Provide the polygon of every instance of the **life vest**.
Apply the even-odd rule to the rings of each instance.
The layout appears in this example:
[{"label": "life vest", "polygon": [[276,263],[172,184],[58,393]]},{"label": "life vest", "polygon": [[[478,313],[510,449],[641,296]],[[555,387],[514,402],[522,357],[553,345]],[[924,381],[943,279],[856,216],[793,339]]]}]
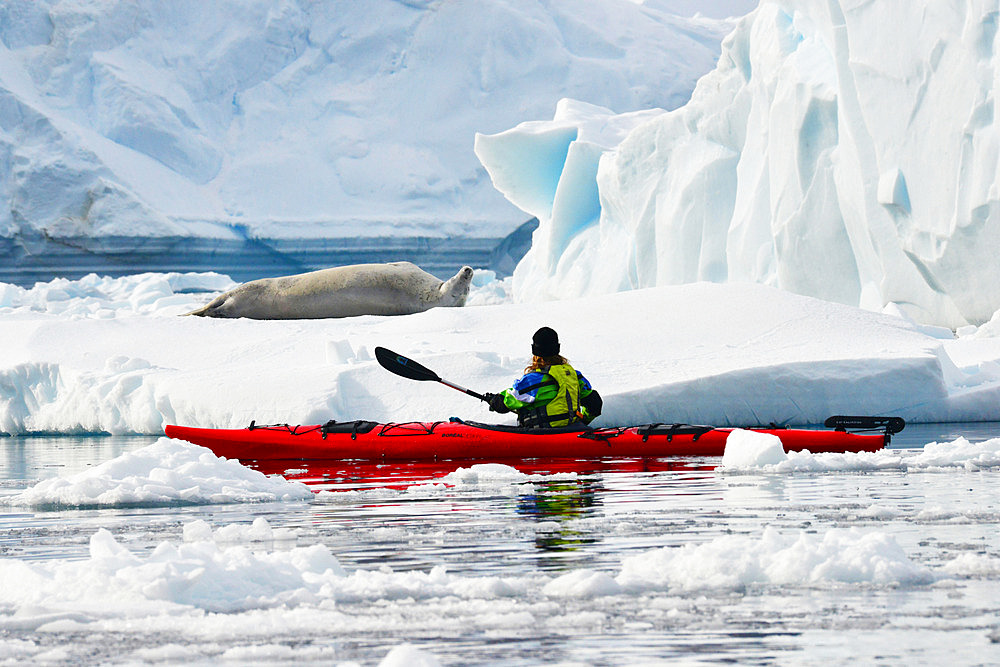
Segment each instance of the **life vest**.
[{"label": "life vest", "polygon": [[518,421],[520,425],[531,428],[552,428],[570,425],[579,420],[579,407],[580,381],[574,368],[568,364],[558,364],[540,369],[547,377],[540,386],[547,386],[553,383],[557,387],[555,397],[544,406],[519,412]]}]

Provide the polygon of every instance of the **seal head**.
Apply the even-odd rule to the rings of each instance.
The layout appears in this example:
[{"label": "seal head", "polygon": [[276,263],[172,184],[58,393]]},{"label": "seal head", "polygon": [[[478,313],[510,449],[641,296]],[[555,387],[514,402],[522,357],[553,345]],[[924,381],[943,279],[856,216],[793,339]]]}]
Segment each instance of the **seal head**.
[{"label": "seal head", "polygon": [[470,290],[474,272],[472,268],[468,266],[464,266],[456,275],[441,284],[440,290],[441,296],[441,302],[437,305],[444,306],[464,306]]}]

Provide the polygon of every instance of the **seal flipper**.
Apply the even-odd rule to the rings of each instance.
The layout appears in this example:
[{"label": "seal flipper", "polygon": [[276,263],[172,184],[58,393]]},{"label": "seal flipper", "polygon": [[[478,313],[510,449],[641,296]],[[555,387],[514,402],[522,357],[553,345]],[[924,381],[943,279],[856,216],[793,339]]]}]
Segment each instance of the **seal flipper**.
[{"label": "seal flipper", "polygon": [[204,306],[193,311],[180,315],[183,316],[219,317],[219,315],[215,312],[222,304],[229,295],[229,291],[217,297]]}]

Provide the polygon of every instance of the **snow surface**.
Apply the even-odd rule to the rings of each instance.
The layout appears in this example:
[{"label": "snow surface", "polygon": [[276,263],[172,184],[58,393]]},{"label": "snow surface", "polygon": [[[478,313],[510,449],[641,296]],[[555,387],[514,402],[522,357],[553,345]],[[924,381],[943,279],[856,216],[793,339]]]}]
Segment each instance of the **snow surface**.
[{"label": "snow surface", "polygon": [[484,404],[440,384],[405,380],[384,370],[373,359],[374,346],[383,346],[419,361],[450,381],[481,392],[502,390],[518,378],[528,360],[531,334],[542,324],[560,332],[563,351],[605,397],[601,425],[683,422],[741,426],[764,424],[816,424],[833,414],[899,415],[911,422],[1000,420],[1000,341],[988,326],[956,337],[949,331],[752,284],[697,284],[653,288],[554,303],[510,303],[509,282],[478,272],[469,305],[398,317],[361,317],[332,320],[264,321],[179,317],[232,285],[219,274],[144,274],[114,279],[89,276],[78,281],[56,280],[27,289],[0,283],[0,430],[10,433],[62,433],[161,434],[168,423],[209,427],[244,427],[251,422],[318,424],[330,419],[391,421],[438,420],[453,417],[508,423],[514,418],[490,413]]},{"label": "snow surface", "polygon": [[471,150],[475,131],[496,132],[525,118],[547,118],[560,97],[569,96],[623,111],[655,107],[675,108],[687,100],[698,77],[714,67],[722,38],[756,0],[724,0],[700,15],[690,0],[512,1],[319,3],[294,0],[93,3],[80,0],[10,0],[0,4],[0,194],[11,204],[0,209],[0,237],[184,236],[294,238],[367,236],[504,237],[526,219],[495,192]]},{"label": "snow surface", "polygon": [[[679,109],[650,116],[560,106],[553,121],[525,123],[502,133],[477,137],[476,152],[507,199],[541,220],[531,250],[515,270],[514,291],[519,300],[564,298],[699,281],[754,281],[802,294],[879,311],[891,303],[919,322],[954,327],[987,322],[1000,310],[1000,168],[1000,126],[993,108],[1000,84],[996,3],[976,0],[942,3],[931,0],[871,3],[818,0],[763,0],[726,40],[716,69],[700,80],[690,102]],[[549,175],[526,184],[508,176],[516,172]],[[595,140],[592,126],[612,128]]]}]

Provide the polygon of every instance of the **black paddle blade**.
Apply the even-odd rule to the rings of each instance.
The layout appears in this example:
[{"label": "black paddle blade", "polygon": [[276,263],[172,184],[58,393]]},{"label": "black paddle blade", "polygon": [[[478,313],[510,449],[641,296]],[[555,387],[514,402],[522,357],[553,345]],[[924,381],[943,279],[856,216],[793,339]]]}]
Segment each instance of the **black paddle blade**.
[{"label": "black paddle blade", "polygon": [[385,348],[381,347],[375,347],[375,355],[377,360],[382,367],[395,374],[409,379],[421,381],[442,381],[436,373],[414,361]]},{"label": "black paddle blade", "polygon": [[828,428],[834,428],[838,430],[846,430],[850,429],[861,430],[883,430],[890,435],[896,434],[904,429],[905,425],[904,419],[897,417],[846,416],[830,416],[823,424]]}]

